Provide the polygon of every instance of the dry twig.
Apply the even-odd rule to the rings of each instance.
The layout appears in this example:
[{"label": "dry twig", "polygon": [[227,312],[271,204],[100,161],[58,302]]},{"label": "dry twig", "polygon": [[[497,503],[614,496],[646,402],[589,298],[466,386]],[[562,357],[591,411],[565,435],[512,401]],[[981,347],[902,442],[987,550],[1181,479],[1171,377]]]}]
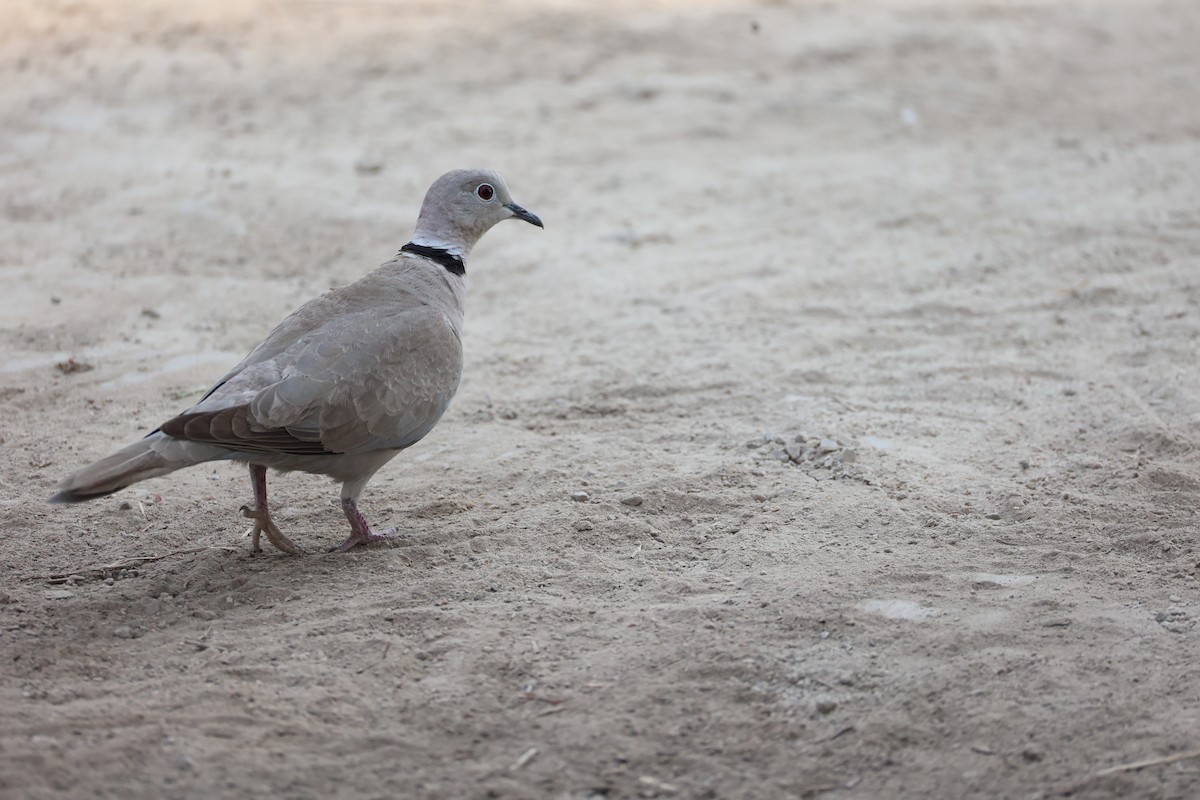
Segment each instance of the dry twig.
[{"label": "dry twig", "polygon": [[1151,758],[1119,765],[1101,770],[1095,774],[1099,777],[1129,771],[1134,771],[1145,767],[1171,763],[1192,758],[1200,757],[1200,749],[1171,754],[1166,756]]},{"label": "dry twig", "polygon": [[520,769],[530,762],[539,752],[537,748],[530,748],[521,755],[509,768],[510,771],[516,771]]},{"label": "dry twig", "polygon": [[221,546],[202,546],[155,555],[136,557],[129,557],[110,564],[96,565],[47,574],[26,576],[24,580],[35,581],[46,581],[50,583],[61,583],[73,576],[84,576],[89,574],[100,575],[111,572],[124,570],[145,563],[183,555],[191,554],[211,550],[222,550],[228,552],[234,552],[236,548]]}]

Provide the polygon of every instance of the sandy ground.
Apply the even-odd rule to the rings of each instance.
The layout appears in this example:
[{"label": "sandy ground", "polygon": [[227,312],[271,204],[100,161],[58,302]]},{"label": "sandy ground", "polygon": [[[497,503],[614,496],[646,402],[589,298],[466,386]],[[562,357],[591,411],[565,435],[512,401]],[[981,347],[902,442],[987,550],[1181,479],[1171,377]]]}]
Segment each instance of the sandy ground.
[{"label": "sandy ground", "polygon": [[[1200,6],[1189,2],[828,2],[583,4],[574,2],[5,2],[0,30],[0,273],[3,283],[0,557],[0,796],[7,798],[567,798],[984,797],[1200,797],[1200,598],[1197,585],[1200,412]],[[251,554],[238,508],[251,498],[242,468],[202,466],[81,507],[45,506],[55,480],[181,411],[301,301],[374,268],[405,242],[425,187],[446,168],[498,168],[547,230],[503,224],[473,254],[463,389],[439,428],[377,476],[363,499],[370,518],[413,534],[405,543],[340,555]],[[345,536],[335,486],[293,474],[271,481],[278,520],[310,552]]]}]

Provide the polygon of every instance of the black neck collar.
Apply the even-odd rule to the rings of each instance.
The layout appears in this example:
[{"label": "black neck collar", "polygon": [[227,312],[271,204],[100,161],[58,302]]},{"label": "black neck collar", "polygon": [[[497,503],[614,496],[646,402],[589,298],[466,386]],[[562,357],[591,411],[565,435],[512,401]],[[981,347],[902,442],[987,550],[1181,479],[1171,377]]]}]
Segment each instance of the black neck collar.
[{"label": "black neck collar", "polygon": [[401,252],[408,252],[425,257],[439,264],[452,273],[460,276],[465,275],[465,264],[461,257],[452,253],[447,250],[408,242],[400,248]]}]

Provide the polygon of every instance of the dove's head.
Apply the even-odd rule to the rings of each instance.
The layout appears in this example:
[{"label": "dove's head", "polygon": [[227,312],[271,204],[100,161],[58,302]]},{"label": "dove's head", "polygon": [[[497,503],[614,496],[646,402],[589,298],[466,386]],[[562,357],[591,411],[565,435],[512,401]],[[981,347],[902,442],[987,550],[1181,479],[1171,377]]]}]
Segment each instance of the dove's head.
[{"label": "dove's head", "polygon": [[413,243],[443,249],[464,258],[483,234],[498,222],[508,219],[519,219],[540,227],[544,226],[538,217],[515,203],[503,178],[494,171],[478,169],[449,171],[434,182],[425,196],[412,239]]}]

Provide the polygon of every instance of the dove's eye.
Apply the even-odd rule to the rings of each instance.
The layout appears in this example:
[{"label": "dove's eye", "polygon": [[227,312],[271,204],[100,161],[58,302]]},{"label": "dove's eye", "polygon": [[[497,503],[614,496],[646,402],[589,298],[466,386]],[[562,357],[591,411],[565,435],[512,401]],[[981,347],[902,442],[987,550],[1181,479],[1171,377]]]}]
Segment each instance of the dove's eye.
[{"label": "dove's eye", "polygon": [[495,191],[493,187],[490,184],[484,183],[478,186],[475,192],[479,198],[485,201],[489,201],[494,197]]}]

